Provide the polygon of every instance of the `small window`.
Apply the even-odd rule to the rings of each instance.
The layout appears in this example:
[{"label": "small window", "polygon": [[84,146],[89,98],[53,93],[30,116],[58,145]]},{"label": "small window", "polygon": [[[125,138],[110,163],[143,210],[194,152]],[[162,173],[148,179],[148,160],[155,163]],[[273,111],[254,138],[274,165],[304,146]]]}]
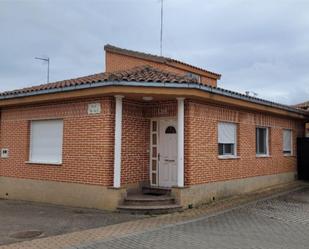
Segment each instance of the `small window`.
[{"label": "small window", "polygon": [[171,126],[168,126],[165,131],[166,134],[176,134],[176,130],[175,127]]},{"label": "small window", "polygon": [[153,145],[157,145],[157,135],[158,134],[154,133],[152,135],[152,143]]},{"label": "small window", "polygon": [[152,123],[152,131],[155,132],[157,131],[157,123],[158,122],[154,121]]},{"label": "small window", "polygon": [[292,153],[292,131],[288,129],[284,129],[283,132],[283,153],[287,155],[291,155]]},{"label": "small window", "polygon": [[157,157],[157,147],[152,147],[152,157],[155,158]]},{"label": "small window", "polygon": [[269,154],[269,150],[268,145],[269,147],[268,136],[268,128],[263,128],[260,127],[256,128],[256,154],[259,155],[267,155]]},{"label": "small window", "polygon": [[237,131],[237,125],[232,123],[228,123],[222,122],[218,124],[218,143],[219,155],[222,156],[235,156],[236,154],[236,138],[237,134],[236,129]]},{"label": "small window", "polygon": [[29,161],[35,163],[39,163],[62,164],[62,156],[63,134],[63,120],[44,120],[42,121],[31,121],[30,142],[30,150]]}]

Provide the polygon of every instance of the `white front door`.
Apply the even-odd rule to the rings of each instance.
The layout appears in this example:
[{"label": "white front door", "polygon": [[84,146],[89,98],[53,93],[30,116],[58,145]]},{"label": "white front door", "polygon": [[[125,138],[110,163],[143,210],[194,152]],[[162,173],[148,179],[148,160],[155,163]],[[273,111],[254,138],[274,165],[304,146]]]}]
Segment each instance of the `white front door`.
[{"label": "white front door", "polygon": [[159,144],[158,179],[158,185],[162,187],[171,187],[177,185],[177,119],[161,119],[159,122]]}]

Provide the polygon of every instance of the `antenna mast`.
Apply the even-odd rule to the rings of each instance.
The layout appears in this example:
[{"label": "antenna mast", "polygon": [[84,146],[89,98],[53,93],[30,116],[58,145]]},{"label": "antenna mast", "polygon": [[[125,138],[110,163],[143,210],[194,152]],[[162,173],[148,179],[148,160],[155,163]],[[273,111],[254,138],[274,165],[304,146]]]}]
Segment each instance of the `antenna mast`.
[{"label": "antenna mast", "polygon": [[49,83],[49,76],[50,72],[48,71],[50,71],[49,66],[50,68],[50,59],[48,56],[47,58],[35,57],[36,60],[39,60],[47,62],[47,83]]},{"label": "antenna mast", "polygon": [[161,0],[161,23],[160,38],[160,56],[162,56],[162,51],[163,35],[163,0]]}]

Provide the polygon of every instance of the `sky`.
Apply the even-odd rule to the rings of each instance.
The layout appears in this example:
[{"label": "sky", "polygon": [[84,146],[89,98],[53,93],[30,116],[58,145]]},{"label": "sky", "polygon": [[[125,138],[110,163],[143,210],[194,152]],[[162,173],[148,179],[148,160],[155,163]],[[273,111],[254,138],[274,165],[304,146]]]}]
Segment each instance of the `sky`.
[{"label": "sky", "polygon": [[[164,0],[163,55],[176,59],[222,74],[222,79],[218,82],[218,86],[243,93],[247,91],[258,94],[258,97],[285,104],[294,104],[309,100],[309,0]],[[104,71],[104,44],[110,44],[129,49],[155,54],[160,54],[160,0],[0,0],[0,91],[10,90],[45,83],[47,66],[44,62],[36,60],[33,58],[48,56],[50,60],[50,82],[62,80]]]}]

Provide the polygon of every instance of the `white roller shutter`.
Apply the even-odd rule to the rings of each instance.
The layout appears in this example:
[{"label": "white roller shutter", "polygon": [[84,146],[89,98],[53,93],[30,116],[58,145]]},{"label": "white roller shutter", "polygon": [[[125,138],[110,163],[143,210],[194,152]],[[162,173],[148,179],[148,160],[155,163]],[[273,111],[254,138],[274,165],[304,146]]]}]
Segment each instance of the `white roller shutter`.
[{"label": "white roller shutter", "polygon": [[223,144],[235,144],[236,142],[236,124],[230,123],[220,122],[218,126],[218,143]]},{"label": "white roller shutter", "polygon": [[290,130],[285,129],[284,131],[283,129],[283,151],[286,152],[291,152],[292,150],[292,131]]},{"label": "white roller shutter", "polygon": [[31,121],[30,147],[30,162],[45,163],[62,163],[62,155],[63,133],[63,120],[45,120],[43,121]]}]

